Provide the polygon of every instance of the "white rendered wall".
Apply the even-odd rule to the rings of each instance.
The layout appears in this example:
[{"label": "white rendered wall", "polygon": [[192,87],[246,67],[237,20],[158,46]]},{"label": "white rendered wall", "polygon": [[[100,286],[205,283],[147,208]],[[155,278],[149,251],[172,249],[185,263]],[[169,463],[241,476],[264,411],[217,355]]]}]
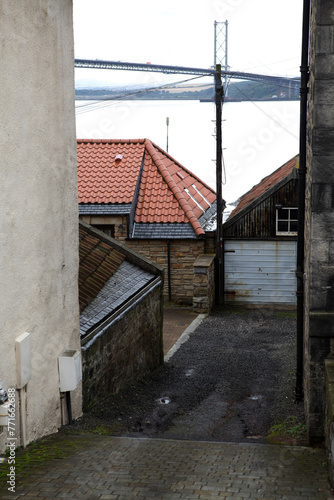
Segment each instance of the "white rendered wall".
[{"label": "white rendered wall", "polygon": [[[0,177],[1,183],[0,212],[0,378],[5,389],[16,386],[15,353],[15,338],[26,331],[31,333],[32,377],[27,386],[26,427],[27,442],[56,431],[61,426],[61,418],[57,358],[64,349],[80,350],[77,278],[78,268],[78,229],[76,151],[74,99],[74,63],[72,12],[72,0],[0,0],[1,29],[0,34],[1,59],[0,112]],[[73,419],[81,415],[81,385],[72,394]],[[7,434],[5,429],[0,438],[0,453],[5,450]],[[20,425],[17,406],[16,430]]]}]

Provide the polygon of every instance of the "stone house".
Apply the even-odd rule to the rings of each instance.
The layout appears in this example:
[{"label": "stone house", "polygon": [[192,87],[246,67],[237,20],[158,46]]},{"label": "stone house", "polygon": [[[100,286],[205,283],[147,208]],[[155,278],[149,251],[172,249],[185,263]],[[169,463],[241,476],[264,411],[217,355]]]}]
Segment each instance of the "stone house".
[{"label": "stone house", "polygon": [[98,230],[80,221],[79,228],[79,293],[80,315],[80,332],[82,351],[83,375],[83,399],[84,407],[94,403],[101,393],[115,393],[163,363],[163,342],[162,338],[163,308],[162,294],[163,280],[163,271],[138,254]]},{"label": "stone house", "polygon": [[[56,432],[62,423],[58,365],[59,357],[65,350],[80,352],[78,293],[78,225],[75,122],[74,107],[74,50],[71,0],[15,0],[3,0],[1,4],[2,20],[1,35],[1,56],[2,66],[0,115],[3,126],[0,136],[2,185],[1,206],[0,286],[2,291],[0,303],[1,332],[0,375],[3,386],[15,400],[15,443],[22,446],[45,435]],[[81,382],[71,393],[73,419],[81,415]],[[0,429],[0,453],[4,452],[8,444],[8,429],[3,425]]]},{"label": "stone house", "polygon": [[[324,363],[327,358],[333,358],[334,320],[334,189],[334,71],[333,67],[334,53],[333,35],[334,29],[334,3],[328,0],[311,0],[310,5],[309,70],[308,82],[306,144],[306,174],[304,260],[304,326],[304,395],[308,432],[311,441],[315,442],[323,439],[328,420],[325,416],[324,383]],[[331,421],[331,432],[333,436],[333,421]],[[333,453],[330,461],[333,463]]]},{"label": "stone house", "polygon": [[[99,228],[163,268],[165,272],[164,296],[170,300],[191,305],[194,301],[194,265],[197,259],[213,250],[212,240],[209,236],[209,224],[216,211],[216,195],[213,190],[159,147],[148,139],[134,140],[87,140],[77,140],[78,181],[79,191],[79,213],[80,219],[91,225]],[[213,256],[207,266],[212,267]]]},{"label": "stone house", "polygon": [[224,245],[225,281],[225,303],[230,304],[274,304],[284,306],[294,306],[296,302],[296,264],[298,212],[297,185],[298,156],[296,156],[265,178],[248,192],[240,198],[237,205],[223,226]]}]

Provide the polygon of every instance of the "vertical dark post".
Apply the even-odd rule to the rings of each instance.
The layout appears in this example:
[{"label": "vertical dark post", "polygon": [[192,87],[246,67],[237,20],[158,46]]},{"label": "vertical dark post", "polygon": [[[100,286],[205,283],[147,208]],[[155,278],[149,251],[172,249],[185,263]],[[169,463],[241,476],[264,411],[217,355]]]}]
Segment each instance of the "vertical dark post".
[{"label": "vertical dark post", "polygon": [[72,420],[72,416],[71,399],[70,392],[68,391],[64,394],[66,394],[66,400],[68,413],[69,425],[72,425],[73,421]]},{"label": "vertical dark post", "polygon": [[170,302],[172,297],[171,292],[171,265],[170,246],[170,240],[167,240],[167,264],[168,282],[168,298]]},{"label": "vertical dark post", "polygon": [[301,64],[300,105],[300,136],[299,159],[298,182],[298,226],[297,249],[297,269],[296,273],[297,279],[297,353],[296,384],[295,397],[296,401],[302,401],[303,397],[304,343],[304,236],[306,172],[306,149],[307,127],[307,105],[309,66],[308,67],[310,4],[310,0],[304,0],[303,15],[302,48]]},{"label": "vertical dark post", "polygon": [[223,253],[223,243],[222,220],[223,205],[222,192],[222,111],[223,91],[221,75],[221,65],[216,65],[215,80],[215,93],[216,115],[216,184],[217,206],[217,217],[216,240],[216,304],[223,304],[224,300],[224,276]]},{"label": "vertical dark post", "polygon": [[166,146],[166,150],[168,153],[168,140],[169,136],[168,138],[169,134],[169,117],[167,117],[166,120],[167,131]]}]

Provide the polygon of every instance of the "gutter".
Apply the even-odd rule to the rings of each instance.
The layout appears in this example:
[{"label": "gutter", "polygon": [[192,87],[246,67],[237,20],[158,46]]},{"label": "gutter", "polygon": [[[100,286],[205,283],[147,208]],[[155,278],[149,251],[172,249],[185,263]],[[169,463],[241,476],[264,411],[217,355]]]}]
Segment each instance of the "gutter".
[{"label": "gutter", "polygon": [[295,401],[303,401],[304,341],[304,234],[305,212],[306,171],[307,111],[309,71],[309,54],[310,12],[310,0],[304,0],[303,9],[302,44],[301,65],[300,69],[301,75],[300,98],[300,131],[299,154],[298,187],[298,225],[297,248],[297,268],[296,272],[297,282],[297,354],[296,377]]}]

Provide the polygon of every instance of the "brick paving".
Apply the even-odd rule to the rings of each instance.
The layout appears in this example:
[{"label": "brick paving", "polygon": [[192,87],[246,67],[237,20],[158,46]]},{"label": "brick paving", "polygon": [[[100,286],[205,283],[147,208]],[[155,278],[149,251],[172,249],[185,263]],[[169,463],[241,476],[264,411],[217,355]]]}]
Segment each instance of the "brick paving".
[{"label": "brick paving", "polygon": [[26,497],[30,499],[43,499],[64,498],[112,500],[148,499],[152,498],[166,500],[191,499],[260,500],[328,500],[332,499],[328,485],[324,451],[305,447],[247,444],[144,439],[89,435],[85,445],[81,445],[66,458],[51,461],[32,471],[22,484],[17,484],[15,493],[4,493],[1,497],[5,500]]}]

